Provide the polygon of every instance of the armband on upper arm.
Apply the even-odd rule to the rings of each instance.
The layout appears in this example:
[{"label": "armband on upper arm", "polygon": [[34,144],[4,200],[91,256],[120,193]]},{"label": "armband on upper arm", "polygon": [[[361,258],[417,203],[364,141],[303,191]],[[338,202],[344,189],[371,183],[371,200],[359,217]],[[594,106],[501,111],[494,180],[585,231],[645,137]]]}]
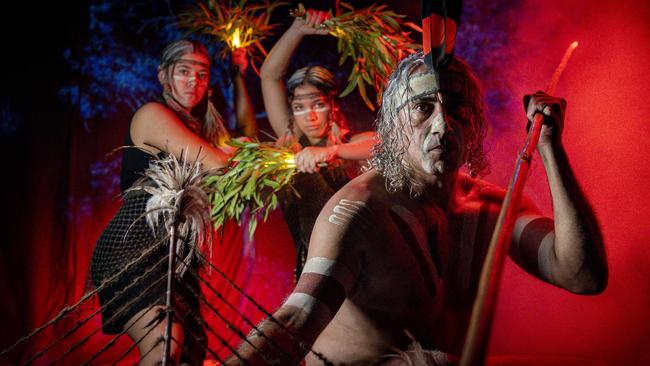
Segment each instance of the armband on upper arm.
[{"label": "armband on upper arm", "polygon": [[305,314],[308,321],[315,321],[319,323],[321,330],[329,323],[340,307],[345,299],[346,295],[353,283],[353,275],[346,265],[331,259],[322,257],[315,257],[309,259],[306,263],[297,285],[293,292],[287,299],[284,304],[286,306],[292,306],[300,309]]},{"label": "armband on upper arm", "polygon": [[554,236],[554,223],[552,219],[536,215],[526,215],[517,219],[513,233],[513,257],[518,262],[527,270],[550,281],[551,280],[550,263],[552,255]]}]

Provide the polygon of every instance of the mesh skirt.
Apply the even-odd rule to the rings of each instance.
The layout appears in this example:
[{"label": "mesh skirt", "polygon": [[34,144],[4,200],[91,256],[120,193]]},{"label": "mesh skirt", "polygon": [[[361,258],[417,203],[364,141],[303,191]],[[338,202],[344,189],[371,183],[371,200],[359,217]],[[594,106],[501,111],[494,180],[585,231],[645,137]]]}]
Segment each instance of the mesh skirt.
[{"label": "mesh skirt", "polygon": [[[161,226],[155,234],[147,224],[144,216],[147,200],[152,196],[142,191],[135,191],[127,194],[120,209],[101,234],[94,250],[91,265],[91,274],[93,285],[98,291],[99,301],[102,307],[102,325],[104,334],[117,334],[122,332],[125,323],[140,311],[155,305],[164,305],[167,280],[168,257],[169,251],[167,235]],[[197,278],[190,273],[186,273],[175,285],[175,303],[177,314],[185,330],[185,339],[191,343],[198,342],[197,346],[206,341],[199,308],[200,289]],[[198,265],[193,262],[188,271],[197,271]],[[199,348],[193,351],[194,355],[205,353]],[[186,351],[194,347],[186,344]]]}]

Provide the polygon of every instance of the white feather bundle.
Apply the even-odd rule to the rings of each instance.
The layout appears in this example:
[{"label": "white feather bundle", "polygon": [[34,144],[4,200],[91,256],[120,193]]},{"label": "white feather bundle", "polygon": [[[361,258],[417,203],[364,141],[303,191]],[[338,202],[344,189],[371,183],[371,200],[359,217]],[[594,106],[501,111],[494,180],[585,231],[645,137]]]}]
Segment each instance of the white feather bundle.
[{"label": "white feather bundle", "polygon": [[151,195],[147,202],[145,215],[148,224],[154,234],[161,221],[168,235],[171,231],[171,227],[175,226],[177,235],[176,250],[177,257],[181,259],[177,263],[175,270],[176,274],[181,276],[185,273],[187,266],[195,257],[200,258],[197,253],[206,254],[206,250],[211,246],[211,231],[206,229],[210,224],[210,212],[211,208],[207,193],[203,190],[203,181],[210,173],[202,170],[200,159],[188,160],[186,154],[182,151],[180,159],[170,153],[164,158],[152,158],[148,169],[144,171],[143,176],[130,190],[143,190]]},{"label": "white feather bundle", "polygon": [[418,341],[413,336],[410,332],[406,331],[406,333],[412,342],[406,351],[397,349],[395,354],[386,355],[381,358],[377,362],[372,364],[372,366],[377,365],[422,366],[451,366],[447,354],[441,351],[424,349]]}]

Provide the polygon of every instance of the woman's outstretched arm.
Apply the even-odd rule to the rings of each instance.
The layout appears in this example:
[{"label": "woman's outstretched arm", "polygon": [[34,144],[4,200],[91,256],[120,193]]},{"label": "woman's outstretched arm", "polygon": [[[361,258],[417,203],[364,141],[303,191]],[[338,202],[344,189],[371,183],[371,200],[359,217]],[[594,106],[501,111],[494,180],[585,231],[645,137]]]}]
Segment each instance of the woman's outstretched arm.
[{"label": "woman's outstretched arm", "polygon": [[[328,13],[322,12],[309,11],[304,19],[297,17],[290,27],[282,36],[270,51],[261,68],[260,74],[263,99],[269,122],[275,134],[279,137],[287,130],[288,122],[291,115],[287,100],[287,93],[284,82],[284,78],[289,61],[293,53],[305,35],[315,34],[322,35],[328,34],[328,30],[323,28],[318,28],[322,21],[326,19]],[[302,133],[296,129],[295,133],[298,139]]]}]

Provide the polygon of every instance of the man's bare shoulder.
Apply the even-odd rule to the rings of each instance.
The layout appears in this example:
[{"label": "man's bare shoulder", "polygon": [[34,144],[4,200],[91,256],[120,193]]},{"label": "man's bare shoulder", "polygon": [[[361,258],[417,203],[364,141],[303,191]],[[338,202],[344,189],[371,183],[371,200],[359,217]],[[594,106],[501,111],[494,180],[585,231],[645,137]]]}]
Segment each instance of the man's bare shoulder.
[{"label": "man's bare shoulder", "polygon": [[332,197],[325,206],[334,205],[342,200],[348,200],[357,202],[363,205],[369,209],[377,209],[381,206],[389,199],[390,193],[387,191],[384,177],[374,170],[370,170],[365,172],[349,182],[336,193]]},{"label": "man's bare shoulder", "polygon": [[334,243],[341,243],[358,234],[362,235],[372,228],[383,210],[388,194],[385,187],[383,177],[371,170],[362,174],[351,181],[333,195],[323,208],[316,221],[310,245],[321,242]]}]

